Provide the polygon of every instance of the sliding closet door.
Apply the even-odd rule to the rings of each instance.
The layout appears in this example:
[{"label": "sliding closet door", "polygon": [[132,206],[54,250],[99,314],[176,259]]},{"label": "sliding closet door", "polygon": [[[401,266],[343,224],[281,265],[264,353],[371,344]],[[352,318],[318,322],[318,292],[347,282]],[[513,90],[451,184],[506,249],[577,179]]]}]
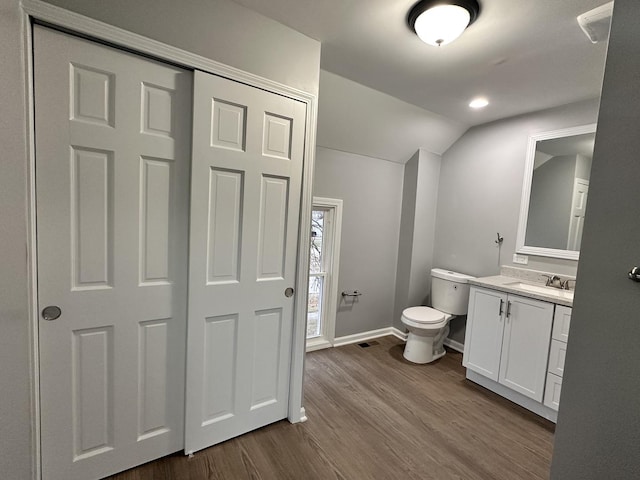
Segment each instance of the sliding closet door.
[{"label": "sliding closet door", "polygon": [[183,449],[188,240],[188,190],[190,157],[192,73],[36,25],[34,35],[37,230],[40,372],[43,479],[96,479]]},{"label": "sliding closet door", "polygon": [[304,141],[305,105],[291,99],[208,74],[196,72],[194,82],[194,118],[191,210],[187,379],[186,452],[196,451],[286,417],[288,404],[296,264],[301,182]]}]

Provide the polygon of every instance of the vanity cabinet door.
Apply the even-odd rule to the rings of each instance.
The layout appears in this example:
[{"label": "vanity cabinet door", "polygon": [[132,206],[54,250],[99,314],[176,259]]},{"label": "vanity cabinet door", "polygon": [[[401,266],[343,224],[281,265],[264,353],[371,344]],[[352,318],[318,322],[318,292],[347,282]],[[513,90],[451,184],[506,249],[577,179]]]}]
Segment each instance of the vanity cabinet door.
[{"label": "vanity cabinet door", "polygon": [[572,309],[573,308],[567,306],[557,305],[555,310],[554,321],[552,336],[553,339],[567,343],[568,339]]},{"label": "vanity cabinet door", "polygon": [[537,401],[542,402],[546,377],[549,348],[554,310],[553,304],[514,295],[509,295],[504,328],[500,365],[499,383]]},{"label": "vanity cabinet door", "polygon": [[558,412],[559,406],[560,396],[562,383],[562,379],[563,378],[551,373],[548,373],[546,383],[544,398],[544,405]]},{"label": "vanity cabinet door", "polygon": [[500,292],[471,287],[465,338],[465,345],[463,359],[463,366],[493,380],[498,381],[505,314],[507,302],[507,295]]}]

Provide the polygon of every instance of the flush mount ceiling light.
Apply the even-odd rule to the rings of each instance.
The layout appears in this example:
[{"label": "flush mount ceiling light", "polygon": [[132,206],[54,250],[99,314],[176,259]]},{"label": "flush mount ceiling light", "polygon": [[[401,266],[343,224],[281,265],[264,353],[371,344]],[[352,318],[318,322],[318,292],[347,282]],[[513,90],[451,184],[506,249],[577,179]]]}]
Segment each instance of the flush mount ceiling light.
[{"label": "flush mount ceiling light", "polygon": [[480,109],[486,107],[489,103],[489,101],[484,97],[478,97],[474,99],[469,103],[469,107],[475,109]]},{"label": "flush mount ceiling light", "polygon": [[422,0],[413,6],[409,14],[408,21],[410,26],[422,41],[433,46],[440,46],[448,44],[460,36],[468,26],[475,21],[479,13],[480,7],[477,0]]}]

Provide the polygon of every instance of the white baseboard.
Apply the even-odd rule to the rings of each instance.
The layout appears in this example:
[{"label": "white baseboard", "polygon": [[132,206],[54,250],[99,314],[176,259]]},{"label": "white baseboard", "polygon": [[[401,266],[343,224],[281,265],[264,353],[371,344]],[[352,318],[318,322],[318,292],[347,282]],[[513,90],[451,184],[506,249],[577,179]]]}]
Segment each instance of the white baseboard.
[{"label": "white baseboard", "polygon": [[333,347],[330,341],[320,338],[322,339],[315,339],[307,340],[306,345],[306,353],[318,350]]},{"label": "white baseboard", "polygon": [[305,407],[301,407],[300,410],[299,417],[298,415],[294,415],[293,417],[289,416],[288,418],[289,422],[293,424],[306,422],[308,419],[306,415]]},{"label": "white baseboard", "polygon": [[368,331],[350,335],[336,338],[334,341],[334,347],[337,347],[350,344],[359,343],[389,335],[396,335],[393,330],[397,330],[392,327],[387,327],[385,328]]},{"label": "white baseboard", "polygon": [[391,331],[392,329],[391,334],[401,340],[406,341],[408,337],[408,332],[404,332],[392,326]]},{"label": "white baseboard", "polygon": [[[334,347],[363,342],[385,336],[392,335],[403,341],[407,341],[408,334],[395,327],[387,327],[385,328],[368,331],[350,335],[336,338],[333,345]],[[463,354],[464,351],[464,344],[448,338],[444,340],[444,345]],[[306,351],[312,351],[321,348],[325,348],[330,345],[323,345],[318,347],[309,345]]]},{"label": "white baseboard", "polygon": [[452,349],[461,353],[464,353],[464,344],[461,343],[456,341],[449,338],[447,338],[443,341],[444,345]]},{"label": "white baseboard", "polygon": [[329,341],[321,339],[312,339],[307,342],[306,352],[311,352],[317,350],[333,347],[337,347],[350,344],[359,343],[385,336],[392,335],[401,340],[406,341],[408,334],[394,327],[387,327],[385,328],[368,331],[350,335],[336,338],[334,340],[333,345]]}]

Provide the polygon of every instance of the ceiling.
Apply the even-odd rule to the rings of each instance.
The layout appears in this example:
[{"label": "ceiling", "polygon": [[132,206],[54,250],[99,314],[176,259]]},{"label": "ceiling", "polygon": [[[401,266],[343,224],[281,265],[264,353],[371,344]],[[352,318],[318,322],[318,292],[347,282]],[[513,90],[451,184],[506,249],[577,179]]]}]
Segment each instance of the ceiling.
[{"label": "ceiling", "polygon": [[[605,0],[480,0],[481,10],[479,17],[456,42],[439,48],[423,44],[407,25],[407,15],[415,0],[234,0],[239,3],[298,31],[322,43],[321,68],[428,110],[468,125],[475,125],[515,115],[598,97],[600,93],[607,43],[592,44],[578,25],[575,17],[609,1]],[[477,95],[487,96],[491,103],[483,110],[470,110],[468,102]]]},{"label": "ceiling", "polygon": [[580,155],[591,158],[593,155],[595,140],[595,133],[586,133],[588,134],[574,135],[540,141],[536,142],[536,150],[552,156],[560,156],[580,154]]}]

